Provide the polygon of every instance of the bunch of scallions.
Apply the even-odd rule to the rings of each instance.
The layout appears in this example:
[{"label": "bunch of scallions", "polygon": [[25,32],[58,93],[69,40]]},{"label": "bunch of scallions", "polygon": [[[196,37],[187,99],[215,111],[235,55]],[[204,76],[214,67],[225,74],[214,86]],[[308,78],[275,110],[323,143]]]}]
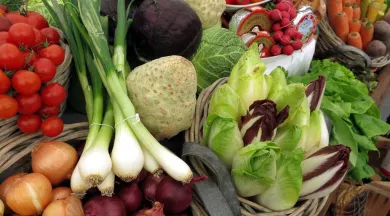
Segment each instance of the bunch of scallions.
[{"label": "bunch of scallions", "polygon": [[[88,135],[82,155],[71,177],[71,187],[76,196],[83,197],[88,189],[97,186],[103,195],[109,196],[113,194],[115,175],[127,183],[135,179],[143,168],[152,173],[156,173],[163,170],[174,179],[188,184],[194,176],[186,163],[163,146],[154,138],[143,124],[127,94],[125,79],[130,70],[126,60],[126,35],[131,23],[129,16],[131,4],[126,8],[124,0],[118,0],[117,24],[114,47],[110,46],[107,41],[108,31],[108,17],[100,17],[100,0],[63,0],[64,6],[60,7],[56,0],[51,0],[51,4],[46,0],[42,1],[48,9],[60,28],[64,33],[74,57],[74,62],[78,77],[85,97],[87,114],[90,126]],[[109,145],[115,135],[114,146],[110,156]]]}]

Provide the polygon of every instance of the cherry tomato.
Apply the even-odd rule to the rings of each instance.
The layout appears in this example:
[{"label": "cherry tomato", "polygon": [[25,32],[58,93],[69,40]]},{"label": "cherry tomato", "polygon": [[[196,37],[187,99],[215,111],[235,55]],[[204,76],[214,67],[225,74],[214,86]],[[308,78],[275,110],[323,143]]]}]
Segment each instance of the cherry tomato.
[{"label": "cherry tomato", "polygon": [[18,12],[11,12],[6,14],[5,13],[5,17],[9,19],[9,22],[10,20],[12,24],[21,23],[29,24],[28,23],[28,19],[24,16],[20,15],[20,13]]},{"label": "cherry tomato", "polygon": [[39,30],[49,27],[47,20],[40,14],[36,12],[30,11],[29,11],[26,16],[28,21],[28,24],[35,28],[37,28]]},{"label": "cherry tomato", "polygon": [[38,131],[40,128],[42,120],[41,119],[39,116],[34,114],[35,115],[23,115],[19,116],[17,123],[19,129],[24,133],[29,134],[38,132]]},{"label": "cherry tomato", "polygon": [[50,60],[46,58],[41,58],[37,60],[33,63],[35,73],[40,77],[41,81],[45,83],[51,81],[54,77],[56,73],[56,67],[54,63]]},{"label": "cherry tomato", "polygon": [[44,104],[48,106],[56,106],[61,104],[66,98],[66,90],[63,86],[58,83],[54,83],[47,85],[41,92],[41,96]]},{"label": "cherry tomato", "polygon": [[59,135],[63,130],[64,125],[63,120],[56,116],[52,116],[45,120],[43,122],[41,125],[41,130],[44,135],[50,137],[55,137]]},{"label": "cherry tomato", "polygon": [[17,24],[13,24],[9,30],[9,40],[14,44],[19,46],[20,45],[29,47],[33,47],[35,42],[35,34],[33,29],[30,25],[23,23],[15,23]]},{"label": "cherry tomato", "polygon": [[65,52],[62,47],[61,47],[58,45],[50,45],[49,47],[45,48],[40,51],[40,57],[49,59],[57,66],[61,65],[65,58]]},{"label": "cherry tomato", "polygon": [[0,46],[0,68],[1,68],[5,70],[18,70],[24,67],[24,59],[22,53],[18,48],[18,47],[13,44],[9,43],[5,43]]},{"label": "cherry tomato", "polygon": [[236,3],[236,1],[234,0],[226,0],[226,4],[235,5]]},{"label": "cherry tomato", "polygon": [[44,118],[48,118],[49,117],[58,115],[60,112],[60,108],[59,104],[58,106],[47,106],[43,104],[39,112],[39,115]]},{"label": "cherry tomato", "polygon": [[7,32],[10,28],[12,25],[12,23],[5,17],[1,15],[0,16],[0,31],[3,32]]},{"label": "cherry tomato", "polygon": [[6,119],[11,118],[15,116],[18,110],[18,105],[17,101],[13,98],[9,96],[4,94],[0,94],[0,119]]},{"label": "cherry tomato", "polygon": [[31,50],[25,50],[22,54],[24,59],[25,65],[24,69],[27,70],[29,70],[30,67],[34,65],[32,64],[38,59],[38,55],[33,51]]},{"label": "cherry tomato", "polygon": [[36,93],[36,94],[31,95],[29,96],[21,95],[17,95],[15,98],[18,103],[18,107],[19,107],[18,111],[20,114],[24,114],[27,115],[35,113],[35,112],[39,111],[42,105],[42,100],[40,95]]},{"label": "cherry tomato", "polygon": [[26,96],[31,95],[32,95],[38,92],[41,87],[41,81],[38,75],[33,72],[25,70],[21,70],[16,72],[13,76],[11,80],[13,88],[19,93]]},{"label": "cherry tomato", "polygon": [[1,70],[0,71],[0,94],[6,93],[9,90],[11,86],[11,84],[10,80],[6,74]]},{"label": "cherry tomato", "polygon": [[35,38],[34,46],[32,48],[37,52],[39,52],[43,47],[44,49],[44,43],[45,45],[46,39],[45,37],[38,29],[34,28]]},{"label": "cherry tomato", "polygon": [[251,0],[236,0],[236,4],[240,5],[244,5],[252,3],[249,1]]},{"label": "cherry tomato", "polygon": [[8,7],[5,5],[0,5],[0,9],[4,11],[6,13],[8,13]]},{"label": "cherry tomato", "polygon": [[48,27],[50,28],[45,28],[41,30],[41,32],[46,38],[50,45],[53,44],[59,44],[60,39],[60,35],[59,35],[58,31],[53,28],[52,28]]},{"label": "cherry tomato", "polygon": [[10,42],[7,40],[9,39],[9,35],[8,32],[0,32],[0,45]]}]

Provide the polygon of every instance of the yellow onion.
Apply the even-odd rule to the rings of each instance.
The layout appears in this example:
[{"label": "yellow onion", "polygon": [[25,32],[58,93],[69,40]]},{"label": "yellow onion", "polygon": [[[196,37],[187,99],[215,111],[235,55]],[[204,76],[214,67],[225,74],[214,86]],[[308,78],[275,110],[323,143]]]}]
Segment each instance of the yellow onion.
[{"label": "yellow onion", "polygon": [[61,200],[65,199],[70,196],[72,195],[72,190],[70,188],[66,187],[59,187],[54,189],[53,188],[52,195],[52,202],[56,201],[57,200]]},{"label": "yellow onion", "polygon": [[70,196],[65,199],[61,200],[57,200],[49,204],[45,210],[42,216],[84,216],[84,213],[82,204],[80,200],[74,196]]}]

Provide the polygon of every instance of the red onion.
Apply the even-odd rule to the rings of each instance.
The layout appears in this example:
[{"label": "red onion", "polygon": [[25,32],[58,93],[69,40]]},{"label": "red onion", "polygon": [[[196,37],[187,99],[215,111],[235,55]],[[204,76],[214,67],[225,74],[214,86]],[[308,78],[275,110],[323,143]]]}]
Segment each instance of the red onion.
[{"label": "red onion", "polygon": [[146,178],[141,187],[142,191],[144,195],[147,200],[152,201],[155,199],[155,195],[156,189],[158,185],[163,179],[166,176],[162,174],[163,175],[156,176],[150,173],[149,172]]},{"label": "red onion", "polygon": [[137,213],[132,215],[133,216],[165,216],[164,213],[163,208],[164,210],[164,205],[156,201],[151,209],[143,209]]},{"label": "red onion", "polygon": [[84,205],[84,210],[85,216],[126,216],[126,209],[124,205],[118,197],[111,197],[97,196],[95,197],[94,197],[90,200]]},{"label": "red onion", "polygon": [[175,180],[168,176],[160,182],[156,190],[155,197],[156,201],[158,201],[164,204],[164,212],[170,214],[177,214],[182,212],[186,210],[190,205],[192,201],[192,187],[195,182],[199,182],[208,178],[206,176],[200,177],[194,177],[189,184],[184,184]]},{"label": "red onion", "polygon": [[145,169],[142,169],[142,170],[137,177],[137,179],[138,181],[142,181],[147,177],[148,173]]},{"label": "red onion", "polygon": [[138,186],[137,182],[133,182],[131,185],[127,185],[122,188],[121,189],[118,194],[118,196],[124,204],[128,213],[130,213],[134,212],[140,208],[142,204],[143,198],[142,192],[141,191]]}]

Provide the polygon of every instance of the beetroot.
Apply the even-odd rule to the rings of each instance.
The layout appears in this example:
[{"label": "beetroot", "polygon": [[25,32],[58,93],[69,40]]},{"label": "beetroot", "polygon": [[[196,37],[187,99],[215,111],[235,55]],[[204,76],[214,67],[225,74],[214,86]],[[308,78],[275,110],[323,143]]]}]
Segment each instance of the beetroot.
[{"label": "beetroot", "polygon": [[192,56],[198,48],[202,35],[202,25],[200,19],[196,13],[185,1],[173,0],[144,0],[140,5],[133,18],[129,36],[134,45],[134,47],[140,57],[147,60],[153,60],[164,56],[179,55],[188,58]]},{"label": "beetroot", "polygon": [[292,42],[291,45],[292,46],[294,50],[298,50],[302,48],[303,44],[301,40],[296,40]]},{"label": "beetroot", "polygon": [[274,45],[270,48],[272,49],[270,50],[272,55],[275,56],[280,55],[282,52],[282,48],[278,45]]},{"label": "beetroot", "polygon": [[291,44],[291,40],[290,36],[286,35],[284,35],[281,39],[281,41],[280,41],[282,45],[287,46],[285,45],[290,45]]},{"label": "beetroot", "polygon": [[281,31],[282,27],[281,29],[281,24],[279,23],[275,23],[272,28],[273,32]]},{"label": "beetroot", "polygon": [[278,31],[273,34],[273,39],[278,42],[281,41],[281,40],[284,35],[285,34],[281,31]]},{"label": "beetroot", "polygon": [[276,9],[275,9],[271,11],[270,16],[273,21],[277,22],[281,20],[282,19],[282,15],[280,10]]},{"label": "beetroot", "polygon": [[284,46],[283,49],[283,54],[287,55],[291,55],[294,51],[294,48],[290,45],[286,45],[288,46]]}]

